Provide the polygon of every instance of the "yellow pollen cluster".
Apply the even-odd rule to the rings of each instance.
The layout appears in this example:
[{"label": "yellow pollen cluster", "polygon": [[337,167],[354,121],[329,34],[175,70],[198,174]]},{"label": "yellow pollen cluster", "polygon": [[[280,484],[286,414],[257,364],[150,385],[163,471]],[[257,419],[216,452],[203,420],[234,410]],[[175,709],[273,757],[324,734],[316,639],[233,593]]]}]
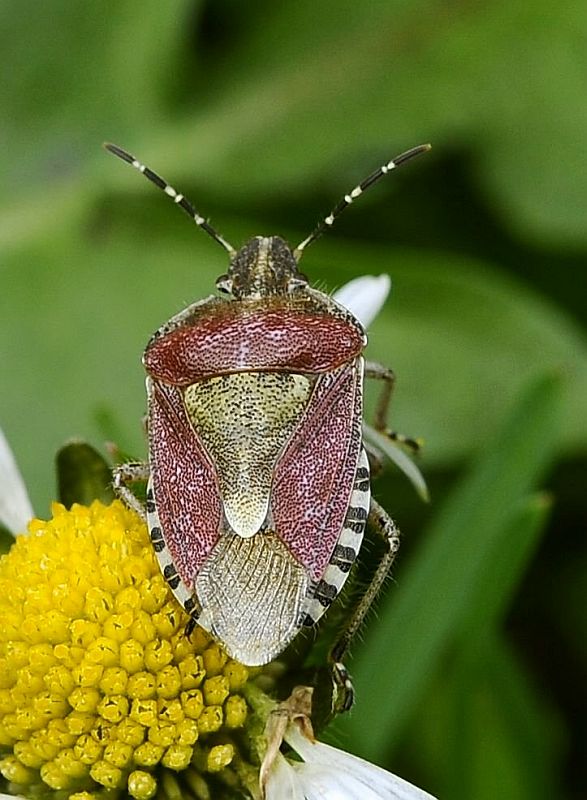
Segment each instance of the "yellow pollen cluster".
[{"label": "yellow pollen cluster", "polygon": [[98,789],[127,790],[136,800],[147,800],[155,794],[161,767],[176,771],[219,772],[231,762],[235,753],[229,733],[245,723],[247,708],[240,691],[248,677],[246,668],[232,660],[198,627],[188,640],[184,631],[188,617],[176,602],[161,575],[143,522],[117,501],[107,507],[95,501],[90,507],[75,505],[70,511],[55,503],[51,521],[33,520],[28,534],[19,537],[8,554],[0,559],[0,752],[0,772],[14,793],[32,794],[37,783],[82,800]]}]

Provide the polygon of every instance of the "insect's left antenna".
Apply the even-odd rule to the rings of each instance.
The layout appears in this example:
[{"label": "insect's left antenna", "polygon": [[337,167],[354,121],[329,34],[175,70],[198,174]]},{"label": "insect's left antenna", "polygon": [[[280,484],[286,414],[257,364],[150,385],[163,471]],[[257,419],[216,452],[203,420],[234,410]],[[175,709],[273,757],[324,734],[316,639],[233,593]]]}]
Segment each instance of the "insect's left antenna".
[{"label": "insect's left antenna", "polygon": [[336,205],[329,215],[320,222],[307,238],[298,245],[293,252],[295,259],[299,261],[305,249],[320,236],[323,232],[331,227],[342,212],[357,198],[391,171],[397,168],[419,155],[431,150],[431,144],[422,144],[402,153],[377,169],[360,183]]},{"label": "insect's left antenna", "polygon": [[104,148],[108,151],[134,167],[166,194],[180,207],[189,215],[192,220],[227,251],[230,254],[231,258],[235,255],[236,251],[196,210],[189,201],[162,178],[145,165],[140,162],[132,155],[123,149],[111,143],[104,143]]}]

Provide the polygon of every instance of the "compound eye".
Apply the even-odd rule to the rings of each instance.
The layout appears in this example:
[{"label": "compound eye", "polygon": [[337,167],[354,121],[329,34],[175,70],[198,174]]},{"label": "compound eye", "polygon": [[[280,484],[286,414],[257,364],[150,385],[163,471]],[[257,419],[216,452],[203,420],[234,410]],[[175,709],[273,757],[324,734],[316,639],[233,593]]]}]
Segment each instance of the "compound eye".
[{"label": "compound eye", "polygon": [[287,286],[288,290],[291,291],[304,287],[308,286],[308,279],[303,273],[299,273],[294,277],[289,278]]},{"label": "compound eye", "polygon": [[218,277],[215,284],[217,289],[222,292],[228,294],[232,293],[233,283],[232,279],[226,274]]}]

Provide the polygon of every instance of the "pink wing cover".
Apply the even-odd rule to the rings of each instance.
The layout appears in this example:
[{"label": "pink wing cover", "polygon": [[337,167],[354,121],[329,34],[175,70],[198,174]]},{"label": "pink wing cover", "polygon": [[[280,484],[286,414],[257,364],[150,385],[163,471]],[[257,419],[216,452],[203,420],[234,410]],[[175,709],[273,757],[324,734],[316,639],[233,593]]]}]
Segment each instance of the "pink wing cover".
[{"label": "pink wing cover", "polygon": [[352,491],[361,445],[362,403],[362,374],[359,357],[365,343],[360,329],[332,315],[285,307],[247,309],[238,302],[208,309],[199,319],[150,342],[143,361],[153,380],[149,406],[150,455],[156,503],[164,537],[180,577],[189,589],[217,540],[222,522],[222,506],[214,467],[186,417],[181,388],[199,379],[241,370],[309,372],[318,376],[307,410],[276,465],[270,501],[276,530],[315,581],[323,576],[341,532]]},{"label": "pink wing cover", "polygon": [[355,360],[333,373],[327,373],[319,378],[306,411],[277,465],[272,490],[271,506],[277,531],[295,556],[308,570],[312,579],[318,580],[323,576],[341,532],[353,487],[362,441],[362,372],[359,367],[359,359]]},{"label": "pink wing cover", "polygon": [[362,351],[364,344],[362,332],[346,320],[322,314],[281,307],[266,309],[246,309],[239,303],[233,302],[217,307],[213,307],[194,322],[151,342],[145,353],[144,362],[147,371],[156,379],[179,386],[187,386],[200,379],[230,371],[267,370],[285,370],[314,373],[321,373],[334,369],[350,361]]},{"label": "pink wing cover", "polygon": [[165,540],[179,575],[188,588],[192,588],[196,576],[218,538],[222,514],[221,502],[213,464],[202,448],[185,415],[183,399],[179,389],[153,381],[149,402],[150,459],[156,505]]}]

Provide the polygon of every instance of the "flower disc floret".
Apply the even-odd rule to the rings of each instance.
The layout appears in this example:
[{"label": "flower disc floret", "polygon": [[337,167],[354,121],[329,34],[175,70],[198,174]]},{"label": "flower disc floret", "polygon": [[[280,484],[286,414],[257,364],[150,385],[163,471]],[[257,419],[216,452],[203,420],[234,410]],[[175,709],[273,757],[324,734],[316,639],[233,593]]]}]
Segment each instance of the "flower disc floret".
[{"label": "flower disc floret", "polygon": [[[149,800],[158,790],[158,779],[166,770],[216,773],[231,763],[236,748],[230,743],[216,744],[212,735],[219,731],[227,743],[233,728],[244,726],[248,707],[239,692],[247,681],[247,668],[229,659],[201,628],[188,639],[184,632],[188,618],[172,596],[158,568],[144,523],[118,501],[107,507],[96,501],[89,507],[74,505],[70,511],[56,503],[50,521],[32,520],[28,536],[19,536],[9,553],[0,559],[0,749],[0,773],[16,793],[29,795],[39,790],[36,784],[68,793],[70,797],[89,798],[104,789],[125,790],[137,800]],[[201,758],[202,746],[209,756]]]}]

